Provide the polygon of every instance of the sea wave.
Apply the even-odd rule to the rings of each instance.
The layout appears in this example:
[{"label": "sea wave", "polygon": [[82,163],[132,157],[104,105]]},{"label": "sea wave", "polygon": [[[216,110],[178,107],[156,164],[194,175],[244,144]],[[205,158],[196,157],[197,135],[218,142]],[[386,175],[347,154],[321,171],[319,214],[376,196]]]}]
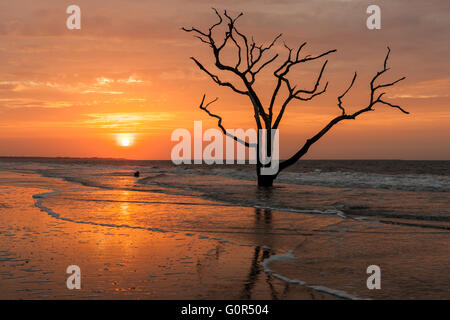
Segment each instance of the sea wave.
[{"label": "sea wave", "polygon": [[341,290],[332,289],[324,286],[314,285],[309,284],[304,281],[295,279],[291,279],[276,272],[269,268],[269,264],[279,262],[294,260],[296,259],[296,257],[291,250],[289,252],[281,254],[272,255],[261,262],[261,265],[266,273],[272,275],[273,277],[285,282],[293,285],[297,285],[309,288],[314,290],[318,292],[326,293],[331,295],[342,299],[355,300],[360,300],[360,298],[354,295],[348,293]]},{"label": "sea wave", "polygon": [[[311,172],[281,172],[276,181],[281,183],[318,186],[337,188],[354,188],[377,189],[424,192],[450,192],[450,177],[446,176],[423,174],[407,174],[401,175],[358,172],[337,171],[331,172],[323,172],[319,169]],[[171,172],[185,174],[213,175],[251,181],[256,179],[255,172],[248,170],[242,170],[230,168],[190,169],[180,167],[170,170]]]}]

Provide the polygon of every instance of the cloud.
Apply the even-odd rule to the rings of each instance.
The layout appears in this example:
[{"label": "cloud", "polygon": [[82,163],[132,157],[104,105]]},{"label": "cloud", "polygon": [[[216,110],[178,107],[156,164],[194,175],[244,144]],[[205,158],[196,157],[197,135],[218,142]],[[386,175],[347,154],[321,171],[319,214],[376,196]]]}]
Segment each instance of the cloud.
[{"label": "cloud", "polygon": [[84,115],[90,118],[82,123],[89,126],[89,127],[104,128],[125,129],[134,127],[137,128],[146,124],[152,125],[154,122],[167,121],[173,118],[173,114],[161,112],[134,112],[130,113],[92,113]]},{"label": "cloud", "polygon": [[[194,118],[206,117],[198,108],[199,100],[204,92],[209,97],[220,97],[219,103],[215,107],[230,127],[235,122],[252,125],[252,111],[249,100],[245,97],[236,96],[229,88],[219,88],[188,59],[194,55],[213,72],[227,81],[237,80],[216,69],[208,47],[180,29],[181,26],[195,26],[205,31],[217,18],[210,8],[227,9],[230,14],[244,13],[238,24],[241,31],[259,43],[266,43],[279,33],[283,33],[283,40],[292,48],[307,40],[304,55],[319,53],[336,47],[337,53],[330,57],[323,81],[330,81],[327,94],[319,98],[317,105],[308,105],[299,102],[290,106],[282,123],[293,131],[300,130],[299,124],[321,123],[337,112],[336,98],[348,84],[354,71],[358,71],[358,80],[346,101],[349,107],[355,107],[367,102],[369,78],[382,66],[387,44],[392,48],[389,74],[384,75],[391,81],[406,75],[406,81],[388,90],[386,95],[393,99],[409,99],[401,102],[412,112],[407,127],[419,121],[412,111],[426,109],[428,114],[443,115],[432,118],[443,127],[449,118],[440,113],[448,109],[450,102],[449,64],[450,44],[446,30],[450,29],[448,15],[450,4],[448,0],[423,1],[417,0],[377,1],[382,11],[382,30],[370,31],[366,27],[368,0],[323,0],[319,1],[273,0],[222,1],[216,0],[156,0],[152,1],[132,0],[110,0],[107,5],[100,1],[77,0],[82,12],[82,30],[67,30],[65,24],[67,3],[50,0],[17,0],[13,1],[0,1],[0,109],[2,126],[46,127],[50,130],[57,127],[95,128],[95,133],[132,129],[136,126],[143,130],[172,125],[190,127]],[[321,64],[299,65],[291,75],[300,88],[309,88]],[[268,72],[256,79],[256,89],[265,104],[273,91],[273,74]],[[279,63],[287,54],[282,42],[274,48],[280,53]],[[438,134],[444,145],[448,136],[448,130]],[[217,33],[218,41],[223,40],[223,34]],[[378,121],[375,112],[371,121]],[[57,129],[62,135],[66,131]]]},{"label": "cloud", "polygon": [[90,89],[82,91],[83,94],[95,93],[102,94],[121,95],[125,93],[121,91],[108,91],[93,89]]},{"label": "cloud", "polygon": [[389,96],[393,98],[413,98],[422,99],[441,98],[445,98],[450,97],[450,78],[443,78],[441,79],[434,79],[415,83],[394,89],[392,93]]}]

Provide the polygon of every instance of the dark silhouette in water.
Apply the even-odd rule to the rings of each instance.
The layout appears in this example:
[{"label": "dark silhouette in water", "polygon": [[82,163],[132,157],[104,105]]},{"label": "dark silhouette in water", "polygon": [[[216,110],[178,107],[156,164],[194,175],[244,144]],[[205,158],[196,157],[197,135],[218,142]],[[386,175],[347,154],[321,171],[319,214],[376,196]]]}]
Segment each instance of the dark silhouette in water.
[{"label": "dark silhouette in water", "polygon": [[138,171],[137,170],[134,174],[135,177],[139,177],[140,176],[140,172]]},{"label": "dark silhouette in water", "polygon": [[[264,164],[260,156],[260,151],[265,149],[269,160],[272,155],[274,147],[270,129],[278,129],[286,108],[291,101],[308,101],[326,92],[328,82],[321,86],[321,80],[328,61],[323,63],[312,89],[301,89],[292,83],[288,76],[295,66],[316,60],[335,52],[337,50],[330,50],[317,55],[301,55],[305,42],[295,49],[284,45],[287,50],[287,56],[273,73],[275,80],[274,90],[271,96],[270,102],[265,108],[254,87],[256,76],[259,72],[278,58],[279,54],[267,56],[281,35],[280,33],[269,45],[255,43],[252,37],[248,37],[236,29],[236,21],[241,17],[242,13],[233,18],[225,10],[222,16],[217,10],[213,9],[219,20],[206,31],[202,31],[194,27],[181,29],[191,33],[211,48],[214,62],[218,70],[233,73],[238,80],[239,85],[223,80],[219,76],[209,70],[195,58],[191,57],[195,64],[218,85],[228,87],[238,94],[248,97],[252,105],[257,129],[267,129],[266,148],[261,148],[261,142],[258,135],[256,146],[257,161],[256,165],[258,185],[266,187],[273,185],[273,181],[281,171],[290,166],[305,155],[313,144],[321,138],[333,127],[341,121],[355,119],[361,114],[375,110],[374,106],[380,104],[397,109],[404,113],[409,114],[402,107],[387,102],[381,89],[392,86],[406,78],[403,77],[392,82],[376,84],[376,80],[382,75],[389,70],[387,64],[390,52],[389,46],[382,70],[377,72],[370,82],[370,98],[368,104],[360,107],[353,113],[347,113],[342,100],[353,86],[358,75],[355,71],[352,81],[343,94],[337,97],[337,106],[341,114],[334,117],[318,132],[306,140],[296,153],[289,158],[280,162],[278,172],[271,175],[262,174],[262,168],[272,166],[271,162]],[[210,116],[218,119],[218,126],[224,134],[249,148],[255,148],[255,144],[250,143],[234,135],[223,126],[221,117],[209,111],[208,108],[217,98],[209,102],[205,102],[205,94],[199,107]],[[237,62],[232,64],[224,62],[221,54],[223,49],[229,50],[231,46],[237,54]],[[213,36],[214,28],[224,24],[226,29],[224,39],[220,41]],[[287,93],[278,103],[280,91],[284,88]],[[278,115],[273,111],[276,104],[280,105]]]}]

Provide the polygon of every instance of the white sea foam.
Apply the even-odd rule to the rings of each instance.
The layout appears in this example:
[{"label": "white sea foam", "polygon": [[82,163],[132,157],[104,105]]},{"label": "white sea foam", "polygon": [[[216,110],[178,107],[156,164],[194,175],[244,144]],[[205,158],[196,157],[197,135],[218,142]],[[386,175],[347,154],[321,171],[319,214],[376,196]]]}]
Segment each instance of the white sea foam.
[{"label": "white sea foam", "polygon": [[275,272],[269,268],[269,264],[276,262],[285,261],[291,261],[296,259],[296,257],[291,250],[287,253],[274,255],[262,261],[261,264],[264,270],[267,274],[271,274],[275,278],[280,280],[294,285],[298,285],[306,287],[314,290],[320,292],[332,295],[339,298],[344,299],[355,300],[359,300],[360,298],[343,291],[329,288],[324,286],[314,285],[310,285],[303,281],[296,279],[291,279],[285,276],[279,274]]},{"label": "white sea foam", "polygon": [[35,206],[39,208],[41,211],[45,212],[51,216],[58,219],[70,222],[81,224],[88,224],[92,225],[109,227],[118,228],[122,228],[139,229],[157,232],[163,232],[161,233],[171,232],[176,233],[175,231],[171,231],[158,228],[147,227],[135,226],[131,226],[124,224],[119,225],[115,224],[105,223],[92,222],[88,221],[81,221],[61,216],[50,208],[45,206],[42,204],[43,200],[48,198],[49,195],[60,193],[63,191],[55,190],[54,191],[37,194],[33,195],[33,199],[37,199],[35,202]]},{"label": "white sea foam", "polygon": [[[167,230],[159,228],[152,227],[132,226],[124,224],[119,225],[117,224],[105,223],[101,223],[97,222],[76,220],[71,218],[61,216],[58,212],[57,214],[53,209],[43,205],[43,201],[49,198],[49,196],[64,192],[59,190],[54,190],[54,191],[35,194],[32,197],[36,199],[35,204],[40,210],[57,219],[69,222],[81,224],[87,224],[91,225],[107,227],[116,228],[124,228],[145,230],[154,232],[169,233],[173,233],[175,234],[179,232],[172,230]],[[188,232],[184,234],[191,237],[197,235],[198,239],[202,240],[217,241],[227,244],[233,245],[237,245],[241,246],[241,244],[235,243],[235,242],[219,238],[212,238],[208,236],[194,233]],[[256,246],[254,245],[244,244],[242,246]]]},{"label": "white sea foam", "polygon": [[288,252],[283,254],[273,255],[270,257],[264,260],[261,264],[266,272],[271,274],[274,272],[267,266],[271,263],[275,262],[291,260],[295,260],[296,258],[292,251],[290,251]]},{"label": "white sea foam", "polygon": [[[319,170],[312,172],[281,172],[276,181],[283,183],[329,187],[350,188],[385,189],[392,190],[412,191],[450,192],[450,177],[444,176],[425,174],[394,174],[396,175],[360,172],[335,171],[331,172],[323,172]],[[251,181],[255,180],[255,172],[247,170],[241,170],[230,168],[193,169],[181,168],[170,169],[171,172],[181,174],[213,175],[231,178]]]},{"label": "white sea foam", "polygon": [[395,175],[380,174],[360,172],[350,172],[336,171],[334,172],[321,172],[299,173],[287,172],[280,175],[280,181],[290,183],[309,185],[330,187],[353,188],[384,189],[408,191],[450,192],[450,178],[446,176],[441,176],[421,174]]},{"label": "white sea foam", "polygon": [[[251,207],[262,209],[278,210],[283,211],[295,213],[308,214],[315,214],[332,215],[336,215],[342,218],[347,218],[344,212],[336,209],[323,209],[325,210],[311,209],[307,210],[301,209],[282,207],[261,206],[257,205],[251,205]],[[249,206],[245,203],[238,203],[239,205],[244,206]]]}]

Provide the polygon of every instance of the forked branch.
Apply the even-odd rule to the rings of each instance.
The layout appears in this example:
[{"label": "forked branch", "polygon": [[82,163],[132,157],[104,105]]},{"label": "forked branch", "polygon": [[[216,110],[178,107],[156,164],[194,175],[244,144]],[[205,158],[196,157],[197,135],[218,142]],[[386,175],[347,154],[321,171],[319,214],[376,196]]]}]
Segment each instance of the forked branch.
[{"label": "forked branch", "polygon": [[218,99],[217,97],[213,100],[205,104],[204,102],[205,102],[206,95],[203,95],[203,97],[200,105],[200,109],[204,111],[211,117],[218,119],[218,121],[217,126],[222,130],[223,134],[244,145],[247,147],[256,147],[256,145],[255,144],[251,144],[235,136],[227,131],[222,124],[222,117],[209,111],[207,108],[213,103],[217,101]]},{"label": "forked branch", "polygon": [[[223,16],[215,9],[213,9],[219,20],[214,24],[205,32],[194,27],[181,29],[187,32],[194,33],[194,36],[210,46],[215,60],[215,65],[219,70],[232,72],[237,77],[247,90],[238,89],[234,84],[220,80],[219,76],[208,70],[195,58],[191,58],[201,70],[207,74],[213,81],[220,85],[229,87],[235,92],[249,96],[250,100],[254,107],[256,123],[259,129],[261,126],[260,116],[267,126],[271,121],[256,92],[252,87],[255,81],[256,75],[260,72],[267,66],[277,59],[278,53],[269,58],[265,59],[266,52],[270,50],[281,36],[281,34],[277,36],[267,45],[257,45],[253,38],[249,41],[247,37],[237,29],[236,22],[242,15],[242,13],[233,18],[225,10]],[[227,64],[222,61],[221,52],[228,45],[233,45],[237,52],[237,60],[235,64]],[[217,26],[227,23],[224,39],[221,43],[214,39],[213,32]]]},{"label": "forked branch", "polygon": [[[294,100],[308,101],[326,92],[329,83],[322,84],[322,80],[328,61],[323,62],[320,70],[311,88],[307,89],[300,89],[289,80],[289,73],[298,65],[320,59],[336,52],[336,50],[330,50],[314,55],[302,55],[306,42],[294,49],[284,45],[287,50],[287,57],[273,73],[276,83],[266,111],[253,86],[257,75],[279,58],[279,54],[268,54],[280,38],[281,34],[277,35],[268,45],[257,44],[253,38],[249,38],[238,30],[236,23],[243,13],[233,17],[225,10],[222,16],[217,10],[213,9],[218,19],[206,32],[196,28],[181,28],[185,31],[191,33],[203,43],[208,45],[212,51],[215,67],[220,71],[226,71],[236,76],[239,86],[223,80],[214,72],[209,71],[199,60],[193,57],[191,58],[199,68],[211,78],[217,85],[231,88],[234,92],[248,96],[252,104],[257,128],[261,129],[263,123],[266,129],[277,129],[288,105]],[[356,119],[359,115],[374,110],[375,104],[381,104],[399,110],[407,115],[409,113],[401,107],[385,100],[383,89],[393,86],[405,79],[404,77],[391,82],[377,83],[381,76],[389,70],[388,63],[390,52],[389,47],[381,71],[377,72],[370,82],[370,96],[369,103],[365,106],[352,113],[347,113],[347,109],[344,105],[344,98],[353,87],[357,79],[356,71],[350,83],[343,93],[337,97],[337,104],[340,114],[331,120],[326,126],[305,142],[303,146],[290,158],[280,163],[279,172],[290,166],[308,152],[309,148],[333,127],[343,120]],[[222,117],[211,112],[208,108],[217,98],[205,104],[205,95],[204,94],[200,107],[204,111],[210,116],[218,120],[218,126],[225,135],[248,147],[256,147],[228,132],[222,124]],[[222,59],[222,50],[230,46],[236,51],[236,57],[234,63],[225,63]],[[273,123],[274,108],[282,88],[286,88],[288,93],[286,98],[281,99],[279,112]],[[219,41],[215,35],[217,28],[222,25],[226,28],[223,40]]]},{"label": "forked branch", "polygon": [[338,108],[342,111],[341,115],[334,118],[321,130],[311,138],[306,141],[302,148],[301,148],[290,158],[280,163],[279,172],[280,172],[294,163],[307,153],[310,147],[330,130],[335,125],[344,120],[355,119],[360,115],[366,112],[374,111],[373,107],[378,103],[380,103],[399,110],[406,114],[410,114],[401,107],[393,104],[382,99],[385,93],[386,92],[378,93],[378,89],[392,86],[406,78],[404,77],[392,82],[383,84],[375,85],[375,81],[384,73],[389,70],[387,64],[390,53],[390,49],[388,46],[388,51],[384,63],[384,68],[373,77],[370,83],[371,92],[370,95],[370,102],[366,107],[362,108],[351,114],[347,114],[347,113],[342,100],[354,85],[357,77],[357,73],[355,73],[349,87],[345,90],[343,94],[338,97]]},{"label": "forked branch", "polygon": [[328,61],[327,59],[323,64],[312,89],[296,89],[296,86],[293,86],[287,76],[291,70],[291,68],[299,64],[315,60],[335,52],[337,50],[330,50],[315,56],[308,55],[303,58],[300,58],[300,54],[302,50],[306,45],[306,42],[302,43],[293,55],[293,49],[284,44],[288,51],[288,56],[286,60],[279,68],[275,70],[274,75],[277,79],[277,83],[273,92],[269,107],[269,115],[272,116],[275,103],[280,90],[283,84],[284,84],[288,91],[288,95],[283,102],[277,117],[272,127],[273,129],[277,129],[284,114],[286,108],[293,99],[304,101],[308,101],[319,95],[325,93],[328,86],[328,81],[321,90],[319,90],[320,82]]}]

